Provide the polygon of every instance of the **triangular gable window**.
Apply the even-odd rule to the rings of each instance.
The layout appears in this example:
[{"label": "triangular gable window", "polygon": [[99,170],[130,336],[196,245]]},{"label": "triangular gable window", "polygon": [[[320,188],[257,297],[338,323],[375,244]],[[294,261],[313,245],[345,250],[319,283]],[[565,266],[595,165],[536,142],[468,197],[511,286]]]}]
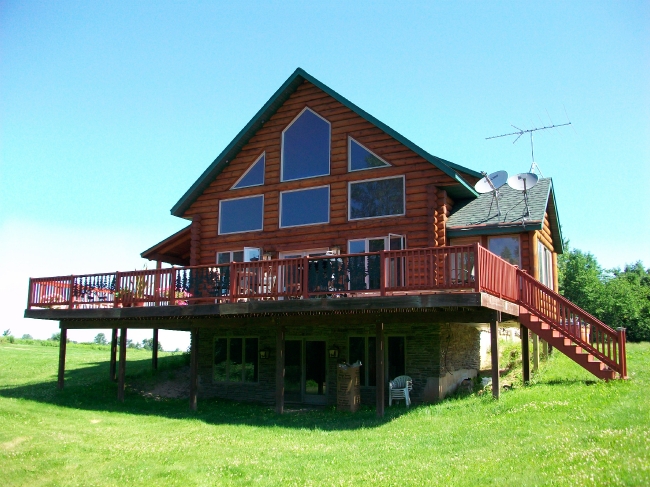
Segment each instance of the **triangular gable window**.
[{"label": "triangular gable window", "polygon": [[351,137],[348,138],[349,171],[356,171],[390,166],[390,164],[360,144]]},{"label": "triangular gable window", "polygon": [[265,153],[262,154],[248,169],[232,187],[231,189],[236,189],[255,186],[264,185],[265,157]]}]

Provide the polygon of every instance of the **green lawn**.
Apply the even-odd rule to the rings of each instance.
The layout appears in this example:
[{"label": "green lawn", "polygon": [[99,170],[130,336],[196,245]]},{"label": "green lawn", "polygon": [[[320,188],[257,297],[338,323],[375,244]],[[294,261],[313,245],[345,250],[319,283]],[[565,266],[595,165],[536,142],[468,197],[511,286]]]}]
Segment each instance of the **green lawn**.
[{"label": "green lawn", "polygon": [[[108,350],[69,345],[65,391],[55,389],[58,349],[50,346],[0,343],[0,468],[3,486],[24,485],[154,485],[433,485],[458,486],[491,485],[508,486],[537,485],[650,485],[650,343],[628,345],[629,381],[599,382],[560,354],[555,354],[525,389],[517,383],[496,402],[487,394],[451,399],[436,405],[415,407],[406,413],[403,405],[388,409],[384,420],[376,419],[374,409],[348,415],[330,410],[298,412],[277,416],[270,408],[199,399],[198,413],[190,413],[187,400],[155,400],[127,390],[125,404],[116,403],[116,385],[108,381]],[[127,383],[153,381],[148,352],[128,350]],[[161,354],[162,376],[181,363],[184,357]]]}]

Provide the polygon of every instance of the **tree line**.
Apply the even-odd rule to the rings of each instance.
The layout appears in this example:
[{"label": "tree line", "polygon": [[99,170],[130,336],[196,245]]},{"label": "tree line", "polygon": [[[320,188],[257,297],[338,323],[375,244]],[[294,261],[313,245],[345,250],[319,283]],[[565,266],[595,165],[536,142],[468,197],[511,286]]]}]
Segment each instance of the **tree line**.
[{"label": "tree line", "polygon": [[623,268],[603,269],[593,254],[576,249],[571,249],[566,241],[564,254],[558,255],[558,273],[560,293],[578,306],[613,328],[625,327],[627,340],[633,342],[650,341],[650,268],[645,269],[641,261],[627,265]]}]

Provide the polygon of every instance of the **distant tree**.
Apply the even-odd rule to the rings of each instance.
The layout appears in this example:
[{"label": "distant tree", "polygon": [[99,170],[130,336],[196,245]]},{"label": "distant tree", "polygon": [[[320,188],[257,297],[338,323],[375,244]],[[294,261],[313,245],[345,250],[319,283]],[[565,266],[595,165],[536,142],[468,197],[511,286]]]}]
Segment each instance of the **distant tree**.
[{"label": "distant tree", "polygon": [[[142,340],[142,348],[146,350],[153,350],[153,338],[147,338]],[[158,351],[163,351],[163,348],[160,341],[158,343]]]},{"label": "distant tree", "polygon": [[93,343],[101,345],[105,345],[108,343],[106,337],[104,333],[98,333],[94,338]]},{"label": "distant tree", "polygon": [[9,329],[7,329],[3,331],[2,336],[5,336],[6,337],[11,335],[11,330]]},{"label": "distant tree", "polygon": [[54,341],[60,341],[61,337],[61,333],[59,332],[57,332],[52,334],[49,340]]},{"label": "distant tree", "polygon": [[33,337],[29,334],[23,334],[22,337],[22,339],[33,339]]},{"label": "distant tree", "polygon": [[603,270],[593,255],[577,249],[569,249],[568,242],[565,242],[566,253],[558,256],[558,271],[560,292],[571,301],[613,328],[625,327],[628,341],[650,341],[650,269],[645,269],[640,261],[626,266],[623,270],[617,269]]},{"label": "distant tree", "polygon": [[131,339],[127,339],[127,348],[138,349],[142,348],[141,347],[140,343],[136,342],[132,342],[134,341]]}]

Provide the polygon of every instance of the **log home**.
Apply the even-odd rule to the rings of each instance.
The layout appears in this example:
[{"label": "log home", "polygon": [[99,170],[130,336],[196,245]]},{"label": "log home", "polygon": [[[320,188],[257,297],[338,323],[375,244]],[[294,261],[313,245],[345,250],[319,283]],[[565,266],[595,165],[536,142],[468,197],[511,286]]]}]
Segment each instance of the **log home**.
[{"label": "log home", "polygon": [[[494,394],[499,395],[497,328],[500,323],[521,326],[523,355],[527,358],[529,330],[604,380],[626,375],[624,330],[612,330],[557,294],[557,256],[563,249],[552,179],[543,179],[528,192],[528,207],[519,191],[502,188],[499,215],[490,194],[478,195],[473,188],[481,173],[431,155],[302,70],[297,69],[173,207],[171,213],[190,222],[186,228],[143,252],[142,257],[158,262],[155,270],[30,279],[27,317],[58,320],[62,331],[59,385],[63,386],[66,330],[73,328],[113,328],[110,376],[119,382],[118,397],[123,400],[127,328],[146,328],[191,331],[191,407],[196,408],[198,395],[272,404],[282,413],[285,402],[327,405],[337,403],[337,364],[360,361],[360,403],[375,404],[379,415],[383,414],[388,381],[403,374],[413,378],[411,397],[415,403],[439,400],[479,370],[480,329],[491,329]],[[116,369],[117,329],[121,329],[119,374]],[[531,374],[524,360],[524,379]]]}]

